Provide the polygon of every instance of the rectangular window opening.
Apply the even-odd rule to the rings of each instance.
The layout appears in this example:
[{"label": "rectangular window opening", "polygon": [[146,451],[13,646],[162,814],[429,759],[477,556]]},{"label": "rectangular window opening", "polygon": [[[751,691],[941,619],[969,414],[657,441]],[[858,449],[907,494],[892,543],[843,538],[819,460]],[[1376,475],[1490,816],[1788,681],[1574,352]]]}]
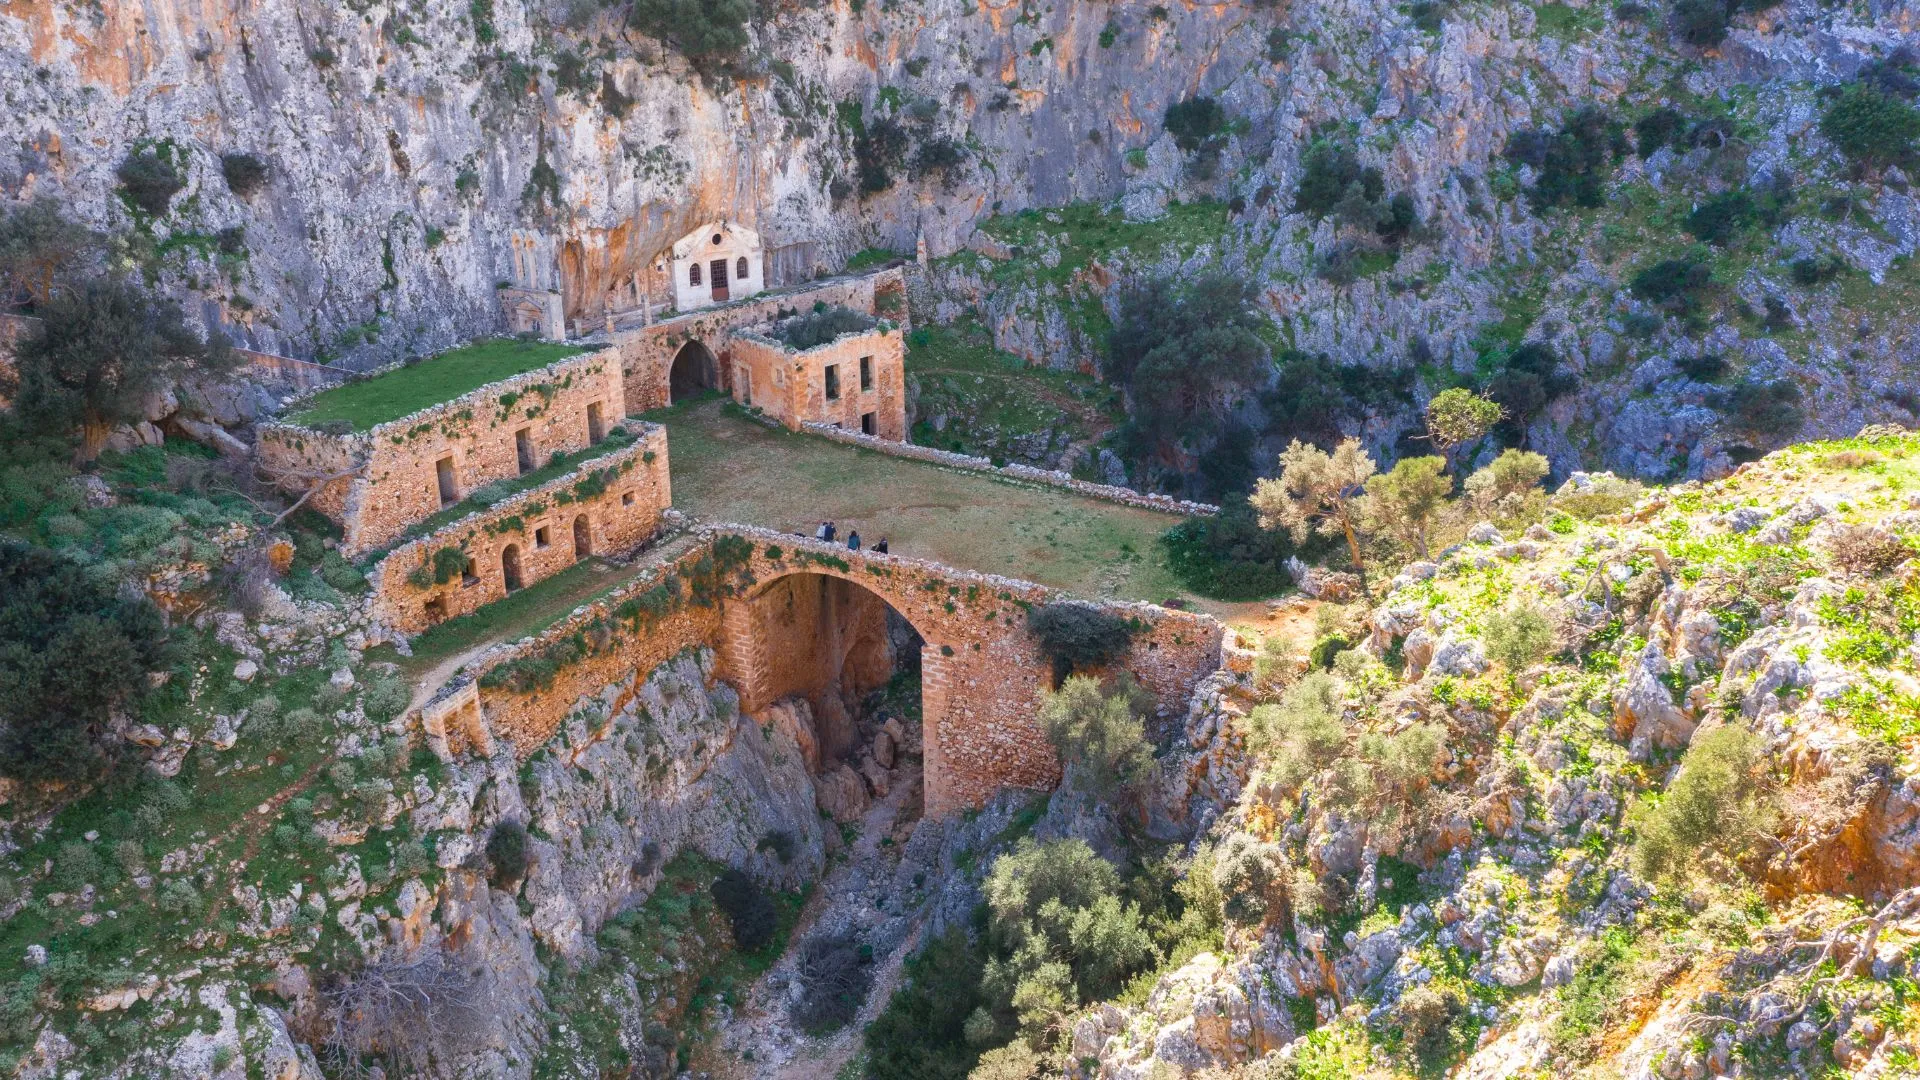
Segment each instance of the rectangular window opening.
[{"label": "rectangular window opening", "polygon": [[459,495],[454,473],[453,457],[445,457],[437,461],[435,467],[439,498],[442,507],[449,506],[459,501]]},{"label": "rectangular window opening", "polygon": [[622,494],[622,506],[632,506],[635,500],[635,496],[633,492],[627,492]]},{"label": "rectangular window opening", "polygon": [[480,581],[475,560],[469,558],[463,568],[462,575],[462,587],[469,587],[477,585]]},{"label": "rectangular window opening", "polygon": [[860,388],[864,392],[873,390],[872,356],[863,356],[859,358]]},{"label": "rectangular window opening", "polygon": [[587,419],[589,443],[596,444],[603,440],[606,434],[606,427],[601,405],[597,402],[587,404]]},{"label": "rectangular window opening", "polygon": [[827,365],[824,370],[825,378],[825,396],[827,400],[838,400],[840,396],[838,365]]},{"label": "rectangular window opening", "polygon": [[861,432],[868,436],[877,436],[877,415],[874,411],[861,414]]},{"label": "rectangular window opening", "polygon": [[534,470],[536,466],[534,453],[531,440],[531,428],[524,428],[515,432],[514,437],[517,462],[519,473],[523,475]]},{"label": "rectangular window opening", "polygon": [[535,529],[534,536],[536,549],[547,549],[550,545],[550,532],[549,527],[542,526]]}]

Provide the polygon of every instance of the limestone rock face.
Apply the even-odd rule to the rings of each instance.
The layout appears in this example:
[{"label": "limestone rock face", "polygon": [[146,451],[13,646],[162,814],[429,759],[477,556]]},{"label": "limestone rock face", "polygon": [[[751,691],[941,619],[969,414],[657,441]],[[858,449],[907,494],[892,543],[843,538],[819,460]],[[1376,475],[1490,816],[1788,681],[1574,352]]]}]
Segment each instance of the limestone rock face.
[{"label": "limestone rock face", "polygon": [[1102,1006],[1074,1024],[1071,1076],[1104,1080],[1141,1080],[1166,1075],[1186,1076],[1207,1068],[1226,1068],[1258,1058],[1291,1042],[1296,1032],[1276,983],[1260,965],[1245,958],[1228,964],[1212,953],[1202,953],[1158,982],[1144,1006],[1138,1011]]}]

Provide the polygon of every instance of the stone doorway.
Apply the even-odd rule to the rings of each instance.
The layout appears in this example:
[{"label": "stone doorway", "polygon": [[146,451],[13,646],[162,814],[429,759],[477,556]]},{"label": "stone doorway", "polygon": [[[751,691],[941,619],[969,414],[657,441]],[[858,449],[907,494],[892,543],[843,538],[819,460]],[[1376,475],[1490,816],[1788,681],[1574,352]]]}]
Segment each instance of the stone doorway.
[{"label": "stone doorway", "polygon": [[592,542],[589,521],[586,515],[582,514],[573,519],[572,530],[575,557],[576,561],[582,560],[592,555]]},{"label": "stone doorway", "polygon": [[698,340],[689,340],[677,353],[670,369],[670,404],[719,388],[718,363],[709,349]]},{"label": "stone doorway", "polygon": [[502,571],[505,590],[509,593],[518,591],[523,585],[519,545],[510,543],[502,550]]}]

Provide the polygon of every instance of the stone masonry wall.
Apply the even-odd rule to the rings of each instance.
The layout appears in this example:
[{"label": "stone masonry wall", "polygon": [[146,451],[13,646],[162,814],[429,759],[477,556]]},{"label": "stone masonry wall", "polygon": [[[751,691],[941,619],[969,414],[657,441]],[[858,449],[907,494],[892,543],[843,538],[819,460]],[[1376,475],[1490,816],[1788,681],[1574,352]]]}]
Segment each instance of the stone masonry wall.
[{"label": "stone masonry wall", "polygon": [[[671,404],[670,375],[674,359],[685,342],[699,340],[717,357],[723,381],[730,377],[729,353],[734,330],[770,322],[781,309],[810,310],[815,303],[843,306],[869,314],[876,313],[876,296],[892,296],[904,289],[904,270],[894,267],[863,275],[830,279],[788,291],[761,294],[751,299],[678,316],[646,327],[614,333],[612,346],[618,350],[624,378],[627,413],[636,415]],[[882,313],[904,325],[904,305],[895,305],[902,310]]]},{"label": "stone masonry wall", "polygon": [[[589,409],[598,408],[602,433],[625,417],[624,400],[616,354],[604,349],[491,384],[461,396],[360,433],[336,436],[291,424],[266,425],[261,432],[258,454],[265,469],[277,473],[305,457],[318,456],[330,462],[349,458],[359,472],[315,498],[316,508],[344,526],[343,552],[352,558],[383,547],[443,507],[436,463],[451,459],[456,500],[493,481],[523,474],[515,433],[527,431],[532,468],[545,463],[555,452],[577,452],[592,444]],[[340,449],[318,449],[331,442]]]},{"label": "stone masonry wall", "polygon": [[[460,616],[508,595],[503,564],[511,548],[522,587],[530,586],[575,564],[584,555],[621,555],[633,550],[652,537],[670,500],[666,431],[658,425],[627,421],[641,430],[635,444],[399,547],[382,560],[371,577],[370,611],[379,622],[395,632],[418,633],[439,620]],[[476,572],[470,581],[460,575],[423,589],[408,580],[418,568],[432,574],[435,553],[444,548],[460,549]],[[576,549],[581,521],[585,522],[586,551]]]},{"label": "stone masonry wall", "polygon": [[[876,439],[895,441],[906,439],[907,429],[904,383],[904,335],[898,328],[883,324],[870,332],[846,335],[812,349],[798,351],[757,332],[738,332],[731,338],[731,381],[734,400],[761,408],[791,430],[801,430],[811,422],[861,433],[863,414],[874,414]],[[837,369],[837,398],[828,399],[825,372],[829,366]],[[861,389],[861,358],[869,360],[870,387]]]}]

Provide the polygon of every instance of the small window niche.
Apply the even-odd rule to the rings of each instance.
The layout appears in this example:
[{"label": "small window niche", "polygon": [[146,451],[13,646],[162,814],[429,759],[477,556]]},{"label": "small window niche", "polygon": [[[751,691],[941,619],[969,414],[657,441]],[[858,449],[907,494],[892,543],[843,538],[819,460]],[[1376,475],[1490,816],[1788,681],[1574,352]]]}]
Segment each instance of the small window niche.
[{"label": "small window niche", "polygon": [[824,370],[825,384],[825,396],[828,401],[840,400],[840,386],[838,369],[837,365],[827,365]]}]

